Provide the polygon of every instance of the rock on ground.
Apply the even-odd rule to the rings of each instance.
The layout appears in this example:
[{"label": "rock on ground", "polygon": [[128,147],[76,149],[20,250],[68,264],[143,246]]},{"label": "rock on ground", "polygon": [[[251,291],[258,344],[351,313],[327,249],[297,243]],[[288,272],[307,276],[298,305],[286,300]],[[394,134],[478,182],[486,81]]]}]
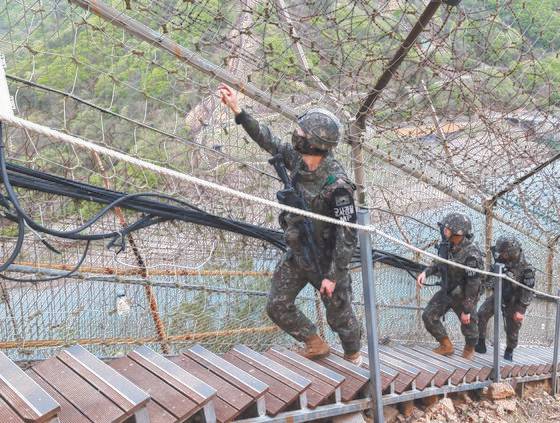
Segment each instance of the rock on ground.
[{"label": "rock on ground", "polygon": [[492,400],[496,400],[508,398],[515,396],[516,394],[514,390],[510,384],[506,383],[492,383],[488,388],[488,398]]},{"label": "rock on ground", "polygon": [[480,401],[473,401],[469,395],[457,394],[452,398],[444,398],[431,405],[423,405],[421,401],[416,401],[411,417],[406,417],[401,414],[396,414],[393,408],[393,419],[387,422],[412,423],[531,423],[538,422],[545,423],[560,422],[560,400],[553,397],[546,392],[546,385],[539,388],[531,387],[531,395],[522,399],[515,396],[492,400],[489,395],[502,396],[510,395],[511,391],[506,387],[496,387],[483,391]]}]

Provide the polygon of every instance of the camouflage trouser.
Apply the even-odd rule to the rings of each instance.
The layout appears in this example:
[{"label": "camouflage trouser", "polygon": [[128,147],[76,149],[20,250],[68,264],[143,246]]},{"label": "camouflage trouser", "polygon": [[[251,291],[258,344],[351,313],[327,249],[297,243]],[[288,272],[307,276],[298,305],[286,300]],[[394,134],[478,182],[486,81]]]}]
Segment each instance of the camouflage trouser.
[{"label": "camouflage trouser", "polygon": [[[317,333],[317,328],[295,305],[295,300],[300,291],[305,287],[308,282],[322,282],[317,280],[318,276],[297,267],[293,260],[284,255],[276,268],[272,278],[272,284],[267,303],[267,314],[275,324],[299,341],[303,342],[308,338]],[[326,310],[327,321],[332,330],[338,334],[345,353],[350,354],[360,350],[361,326],[358,322],[352,307],[352,296],[350,275],[346,275],[346,280],[342,283],[338,282],[331,298],[321,296]]]},{"label": "camouflage trouser", "polygon": [[[444,337],[448,336],[446,331],[441,321],[441,317],[445,315],[451,308],[459,318],[462,312],[462,297],[452,297],[440,290],[432,298],[427,305],[422,315],[425,327],[428,331],[437,341],[441,341]],[[467,325],[461,324],[461,331],[464,336],[467,345],[474,345],[477,343],[479,334],[478,332],[477,317],[476,313],[471,313],[470,323]]]},{"label": "camouflage trouser", "polygon": [[[504,306],[502,310],[506,335],[506,346],[512,349],[516,348],[518,344],[518,335],[522,324],[521,322],[517,322],[512,318],[515,312],[513,307],[509,306]],[[484,302],[478,310],[479,328],[479,337],[485,339],[486,337],[486,332],[488,320],[494,315],[494,296],[492,293]]]}]

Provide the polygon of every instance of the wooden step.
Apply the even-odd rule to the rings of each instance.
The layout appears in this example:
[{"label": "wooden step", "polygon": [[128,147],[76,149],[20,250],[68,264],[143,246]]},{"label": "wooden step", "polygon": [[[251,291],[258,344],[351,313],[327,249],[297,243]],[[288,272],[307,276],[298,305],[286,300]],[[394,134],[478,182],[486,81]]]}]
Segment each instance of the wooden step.
[{"label": "wooden step", "polygon": [[392,350],[404,360],[410,361],[410,364],[434,373],[433,384],[437,387],[441,387],[451,382],[451,379],[455,371],[455,367],[453,365],[436,360],[424,355],[423,353],[400,346],[391,346]]},{"label": "wooden step", "polygon": [[58,414],[60,410],[60,405],[42,388],[19,367],[7,357],[4,353],[0,352],[0,422],[30,422],[35,423],[56,422]]},{"label": "wooden step", "polygon": [[[553,364],[553,349],[549,347],[539,346],[525,346],[517,347],[514,351],[514,355],[513,353],[514,361],[516,356],[516,352],[520,351],[530,355],[530,356],[535,355],[550,365],[548,369],[547,368],[547,373],[552,372]],[[559,367],[560,369],[560,362]]]},{"label": "wooden step", "polygon": [[152,421],[170,422],[182,422],[199,413],[207,423],[214,423],[216,419],[213,400],[216,395],[216,390],[163,356],[146,346],[140,346],[125,356],[110,362],[111,367],[132,382],[150,394],[152,401],[147,408]]},{"label": "wooden step", "polygon": [[323,366],[328,368],[337,373],[345,377],[344,381],[341,385],[341,391],[342,401],[346,402],[364,396],[364,389],[369,380],[369,371],[361,367],[356,366],[335,353],[333,352],[326,357],[315,361]]},{"label": "wooden step", "polygon": [[61,405],[60,420],[75,423],[92,421],[102,423],[111,423],[122,422],[134,416],[137,422],[149,422],[147,407],[150,398],[148,394],[129,381],[117,372],[80,346],[76,345],[63,351],[56,356],[33,366],[27,373]]},{"label": "wooden step", "polygon": [[273,347],[263,354],[272,360],[311,381],[311,384],[307,391],[307,397],[308,405],[311,409],[326,402],[339,402],[341,397],[340,394],[340,386],[344,380],[344,377],[324,367],[313,361],[303,357],[298,354],[283,347]]},{"label": "wooden step", "polygon": [[[502,377],[507,378],[516,376],[516,371],[518,368],[521,369],[525,366],[527,375],[532,376],[537,374],[537,369],[539,368],[539,364],[532,360],[525,357],[521,355],[517,356],[514,361],[508,361],[503,359],[503,352],[500,352],[500,366]],[[487,349],[487,353],[483,356],[493,364],[493,347],[488,345]],[[504,372],[507,376],[503,376]]]},{"label": "wooden step", "polygon": [[[523,349],[515,349],[513,355],[514,359],[516,358],[523,357],[530,361],[536,362],[534,363],[539,365],[536,370],[536,375],[550,374],[552,367],[552,362],[542,357],[540,353],[536,351],[534,352],[530,352]],[[502,361],[505,348],[501,348],[500,352]]]},{"label": "wooden step", "polygon": [[252,417],[256,414],[261,417],[266,415],[267,407],[265,396],[269,390],[269,386],[252,375],[244,371],[210,351],[197,344],[185,351],[183,355],[200,365],[204,367],[212,373],[221,378],[226,380],[242,392],[252,398],[249,407],[241,410],[242,416]]},{"label": "wooden step", "polygon": [[[508,364],[504,364],[502,359],[500,369],[500,377],[504,379],[507,378],[512,377],[512,372],[516,372],[520,371],[521,367],[512,363]],[[486,354],[481,354],[475,352],[475,353],[472,359],[475,362],[492,367],[493,369],[493,356],[487,352]]]},{"label": "wooden step", "polygon": [[380,346],[379,351],[380,360],[399,371],[400,372],[407,372],[412,375],[416,375],[415,382],[416,389],[422,390],[431,386],[433,381],[438,373],[439,368],[435,367],[432,365],[415,360],[405,354],[403,354],[393,348],[384,346]]},{"label": "wooden step", "polygon": [[[202,380],[218,392],[214,401],[216,418],[219,423],[228,422],[238,418],[255,403],[254,398],[241,390],[233,384],[231,380],[228,380],[227,376],[221,376],[213,372],[183,353],[182,355],[174,357],[169,357],[169,360],[173,362],[193,375]],[[257,416],[256,410],[251,417]]]},{"label": "wooden step", "polygon": [[[455,354],[450,357],[444,357],[433,352],[432,350],[422,346],[416,346],[409,346],[413,350],[424,354],[424,357],[428,357],[435,360],[449,364],[457,368],[464,368],[468,367],[470,369],[465,376],[467,382],[476,380],[485,381],[489,378],[492,372],[492,367],[472,360],[467,360],[460,356]],[[473,380],[472,376],[476,376]]]},{"label": "wooden step", "polygon": [[[399,372],[387,366],[383,363],[380,363],[381,387],[382,392],[387,393],[391,393],[395,392],[395,383],[399,376]],[[363,356],[363,361],[360,367],[368,371],[367,375],[369,376],[369,359],[367,355],[362,350],[361,353]],[[344,355],[343,351],[338,347],[332,347],[331,350],[334,354],[342,358]],[[400,380],[397,384],[397,389],[401,387]],[[408,386],[410,386],[410,382],[413,380],[409,380]],[[403,386],[403,390],[407,389]]]},{"label": "wooden step", "polygon": [[301,409],[307,407],[307,389],[311,385],[311,381],[301,376],[284,366],[282,366],[261,354],[243,345],[238,345],[223,356],[229,362],[254,376],[265,383],[269,386],[269,391],[266,395],[267,399],[267,413],[273,416],[293,406],[299,406]]}]

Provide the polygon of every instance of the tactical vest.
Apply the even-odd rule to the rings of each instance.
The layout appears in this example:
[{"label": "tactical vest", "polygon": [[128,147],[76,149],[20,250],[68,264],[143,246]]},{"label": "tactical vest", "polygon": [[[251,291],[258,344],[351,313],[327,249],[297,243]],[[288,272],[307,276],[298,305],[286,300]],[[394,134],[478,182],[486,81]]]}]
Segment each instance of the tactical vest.
[{"label": "tactical vest", "polygon": [[[465,239],[458,249],[452,248],[449,254],[449,259],[454,262],[472,267],[481,268],[482,264],[482,253],[476,244],[469,240]],[[474,275],[468,275],[466,270],[449,265],[448,268],[448,292],[452,292],[458,287],[464,287],[468,277],[472,277]]]},{"label": "tactical vest", "polygon": [[[348,190],[349,195],[353,196],[354,186],[347,177],[343,167],[330,153],[323,160],[319,166],[314,172],[308,171],[305,163],[301,157],[297,162],[291,174],[293,183],[303,196],[309,211],[330,217],[334,217],[332,212],[331,185],[344,180],[343,186]],[[321,262],[328,262],[332,259],[335,237],[336,225],[312,219],[313,227],[313,237],[321,253]],[[280,223],[286,233],[286,241],[296,255],[298,247],[294,247],[295,240],[302,235],[297,232],[296,222],[302,217],[283,212],[280,216]]]}]

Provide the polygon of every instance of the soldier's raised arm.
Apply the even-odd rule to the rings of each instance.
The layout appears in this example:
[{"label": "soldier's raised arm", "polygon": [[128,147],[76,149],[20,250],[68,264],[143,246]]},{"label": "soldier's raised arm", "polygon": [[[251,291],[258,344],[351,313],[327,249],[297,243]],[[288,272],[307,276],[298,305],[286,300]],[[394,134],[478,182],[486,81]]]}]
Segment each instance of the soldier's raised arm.
[{"label": "soldier's raised arm", "polygon": [[297,158],[297,154],[291,144],[287,143],[282,143],[278,137],[274,136],[267,125],[262,124],[255,119],[248,113],[239,106],[236,93],[232,88],[225,84],[220,84],[218,90],[222,103],[228,106],[235,116],[235,120],[236,124],[240,124],[251,138],[262,148],[273,155],[281,154],[284,162],[288,169],[292,170],[294,163]]}]

